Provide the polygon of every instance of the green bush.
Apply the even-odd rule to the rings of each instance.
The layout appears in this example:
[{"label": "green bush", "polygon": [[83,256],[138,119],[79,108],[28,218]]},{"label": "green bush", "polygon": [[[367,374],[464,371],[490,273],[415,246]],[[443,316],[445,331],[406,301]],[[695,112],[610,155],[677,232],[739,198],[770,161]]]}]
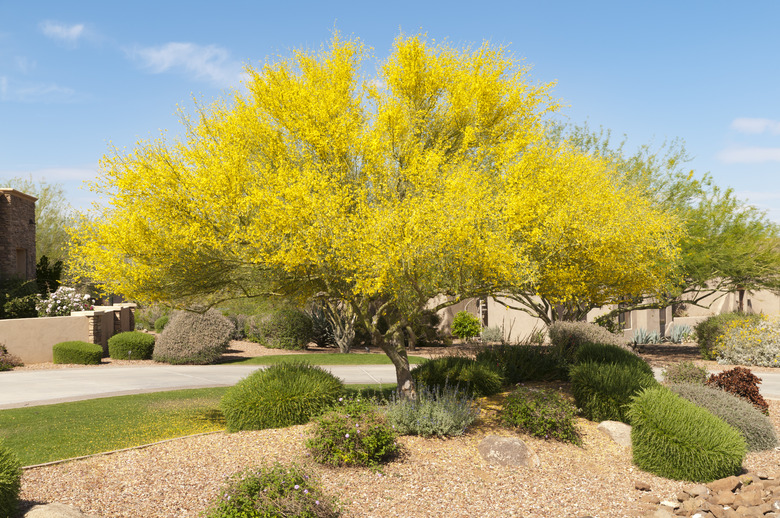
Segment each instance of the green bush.
[{"label": "green bush", "polygon": [[642,389],[657,384],[652,374],[648,374],[646,370],[636,364],[615,364],[591,362],[584,362],[573,366],[570,370],[571,388],[577,405],[581,410],[582,415],[589,420],[597,422],[611,420],[628,423],[627,412],[632,396]]},{"label": "green bush", "polygon": [[310,316],[303,312],[292,308],[282,308],[272,313],[254,317],[248,321],[246,333],[247,339],[269,348],[290,349],[290,350],[305,349],[313,338],[312,321]]},{"label": "green bush", "polygon": [[481,322],[477,317],[465,311],[459,311],[454,317],[451,326],[451,332],[453,336],[462,339],[469,339],[480,335],[481,331]]},{"label": "green bush", "polygon": [[23,364],[21,360],[16,356],[8,352],[4,344],[0,343],[0,371],[5,371],[13,369],[15,367],[22,366]]},{"label": "green bush", "polygon": [[157,305],[153,305],[143,308],[137,308],[134,314],[135,320],[135,328],[140,330],[143,329],[149,331],[155,331],[154,323],[160,318],[165,315],[169,315],[171,311],[168,307]]},{"label": "green bush", "polygon": [[174,364],[211,364],[216,363],[227,349],[233,329],[232,323],[217,311],[212,309],[203,314],[186,311],[174,311],[168,324],[158,338],[154,347],[153,360]]},{"label": "green bush", "polygon": [[205,513],[205,518],[254,518],[258,517],[313,518],[333,518],[339,516],[339,512],[324,494],[315,479],[302,468],[296,465],[277,464],[258,467],[234,474],[229,480],[225,488],[220,491],[220,495],[209,507]]},{"label": "green bush", "polygon": [[160,333],[164,330],[168,323],[170,319],[170,315],[164,315],[155,320],[154,325],[154,330],[156,333]]},{"label": "green bush", "polygon": [[221,401],[221,407],[226,420],[227,431],[252,430],[284,427],[306,423],[312,418],[322,413],[338,398],[344,387],[340,380],[322,368],[301,362],[302,363],[280,363],[255,372],[240,381],[226,392]]},{"label": "green bush", "polygon": [[694,384],[705,385],[708,374],[706,368],[697,365],[690,361],[683,361],[669,366],[664,370],[663,375],[665,383],[670,384]]},{"label": "green bush", "polygon": [[479,416],[479,410],[476,406],[473,398],[463,391],[455,387],[446,386],[432,388],[422,387],[417,391],[416,399],[410,399],[394,396],[388,404],[386,410],[387,419],[399,434],[406,435],[433,436],[458,436],[463,434],[468,426]]},{"label": "green bush", "polygon": [[763,318],[757,321],[753,319],[738,319],[727,322],[722,328],[723,332],[716,340],[714,353],[719,363],[771,367],[780,367],[780,322],[776,319],[769,320]]},{"label": "green bush", "polygon": [[598,325],[585,322],[579,322],[557,321],[550,325],[548,329],[548,334],[551,344],[562,356],[568,360],[572,359],[577,349],[584,344],[589,343],[596,343],[627,347],[625,339],[618,335],[613,334]]},{"label": "green bush", "polygon": [[476,396],[488,396],[499,392],[504,382],[499,367],[486,362],[479,362],[470,358],[450,356],[429,360],[421,364],[412,371],[412,375],[418,387],[443,387],[447,385],[457,386]]},{"label": "green bush", "polygon": [[497,366],[504,378],[504,382],[508,384],[515,384],[530,381],[568,381],[568,367],[562,362],[560,357],[549,347],[534,345],[513,345],[503,344],[489,347],[477,353],[476,360],[481,363],[486,363]]},{"label": "green bush", "polygon": [[138,331],[131,331],[117,334],[108,339],[109,356],[113,359],[121,359],[144,360],[151,359],[153,354],[155,339],[153,335],[148,334]]},{"label": "green bush", "polygon": [[644,372],[652,376],[653,372],[652,367],[643,359],[633,352],[619,346],[593,343],[587,343],[580,346],[574,354],[574,363],[596,362],[597,363],[611,363],[635,366]]},{"label": "green bush", "polygon": [[100,364],[103,356],[103,349],[100,345],[79,341],[68,341],[58,343],[53,346],[53,363],[58,364],[81,364],[85,365],[94,364]]},{"label": "green bush", "polygon": [[694,328],[694,333],[701,355],[704,360],[712,360],[716,359],[715,350],[718,338],[724,334],[727,324],[737,321],[744,320],[757,323],[761,320],[761,316],[756,314],[734,313],[726,313],[712,316],[698,323]]},{"label": "green bush", "polygon": [[771,420],[748,402],[728,392],[699,384],[682,383],[670,385],[670,390],[687,400],[709,411],[739,431],[745,439],[749,451],[760,451],[772,449],[778,445],[778,440]]},{"label": "green bush", "polygon": [[318,418],[306,445],[316,462],[332,466],[365,466],[374,467],[394,456],[399,451],[395,432],[388,423],[384,415],[380,413],[374,404],[365,400],[356,399],[343,401],[337,407]]},{"label": "green bush", "polygon": [[7,279],[0,279],[0,319],[35,318],[39,315],[35,305],[38,301],[38,293],[39,289],[38,284],[34,281],[29,281],[15,277]]},{"label": "green bush", "polygon": [[519,428],[530,435],[546,439],[552,439],[581,445],[581,437],[575,425],[576,408],[556,391],[548,389],[537,389],[520,386],[504,400],[500,414],[503,422],[507,425]]},{"label": "green bush", "polygon": [[633,400],[628,414],[632,428],[631,433],[634,463],[643,470],[669,479],[701,482],[706,482],[738,474],[746,451],[746,442],[740,433],[718,417],[675,394],[665,387],[657,386],[640,392]]},{"label": "green bush", "polygon": [[21,483],[22,471],[20,462],[14,453],[6,447],[0,442],[0,517],[5,518],[13,516],[18,506]]}]

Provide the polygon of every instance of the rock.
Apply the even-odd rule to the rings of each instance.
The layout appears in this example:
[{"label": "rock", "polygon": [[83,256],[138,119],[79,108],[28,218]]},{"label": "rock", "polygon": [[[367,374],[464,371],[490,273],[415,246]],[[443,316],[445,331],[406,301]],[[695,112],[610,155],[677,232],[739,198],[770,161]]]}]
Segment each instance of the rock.
[{"label": "rock", "polygon": [[684,492],[693,497],[701,497],[709,495],[710,491],[706,486],[701,484],[698,484],[693,486],[685,488]]},{"label": "rock", "polygon": [[722,491],[733,491],[742,483],[736,476],[732,476],[726,478],[717,480],[712,482],[708,484],[709,489],[714,493]]},{"label": "rock", "polygon": [[478,450],[482,457],[488,462],[492,464],[516,466],[523,467],[537,467],[541,464],[538,457],[521,439],[510,437],[501,437],[493,435],[489,435],[479,443]]},{"label": "rock", "polygon": [[68,505],[56,503],[50,503],[52,504],[36,505],[25,514],[23,518],[98,518],[93,515],[86,515],[76,508]]},{"label": "rock", "polygon": [[615,421],[603,421],[598,425],[597,429],[611,438],[615,442],[620,445],[626,447],[631,447],[631,426],[621,422]]},{"label": "rock", "polygon": [[651,491],[651,487],[650,487],[649,483],[648,483],[644,481],[634,481],[635,489],[636,489],[640,491]]}]

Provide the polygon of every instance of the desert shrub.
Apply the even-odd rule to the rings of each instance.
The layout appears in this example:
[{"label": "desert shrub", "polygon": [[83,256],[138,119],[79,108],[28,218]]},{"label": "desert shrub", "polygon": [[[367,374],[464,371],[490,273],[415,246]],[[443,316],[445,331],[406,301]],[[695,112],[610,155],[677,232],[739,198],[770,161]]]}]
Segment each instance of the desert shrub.
[{"label": "desert shrub", "polygon": [[3,445],[0,439],[0,517],[4,518],[14,516],[17,509],[21,487],[21,483],[22,471],[20,461],[13,452]]},{"label": "desert shrub", "polygon": [[644,328],[640,328],[635,330],[631,343],[635,345],[652,344],[658,344],[662,342],[662,338],[658,331],[648,331]]},{"label": "desert shrub", "polygon": [[387,420],[400,435],[436,436],[458,436],[463,434],[466,429],[479,415],[479,410],[476,406],[473,397],[456,387],[446,386],[433,388],[423,387],[418,390],[415,399],[410,399],[394,396],[388,404],[386,410]]},{"label": "desert shrub", "polygon": [[170,315],[164,315],[157,319],[154,323],[154,331],[158,333],[162,333],[162,332],[167,325],[170,319]]},{"label": "desert shrub", "polygon": [[707,380],[707,385],[716,387],[731,393],[746,400],[753,405],[764,414],[768,415],[768,404],[761,395],[757,386],[761,383],[761,379],[754,375],[750,370],[743,367],[735,367],[735,368],[716,374],[712,374]]},{"label": "desert shrub", "polygon": [[749,451],[761,451],[771,449],[777,446],[778,442],[774,427],[770,419],[745,400],[722,390],[700,384],[681,383],[668,386],[670,390],[687,400],[709,411],[739,431],[745,439]]},{"label": "desert shrub", "polygon": [[211,364],[218,361],[227,348],[233,329],[232,323],[216,310],[212,309],[203,314],[187,311],[176,311],[172,313],[170,321],[158,338],[154,347],[153,360],[174,364]]},{"label": "desert shrub", "polygon": [[312,339],[312,324],[311,319],[305,312],[292,308],[282,308],[272,313],[253,317],[247,324],[247,338],[266,347],[292,350],[305,348]]},{"label": "desert shrub", "polygon": [[635,366],[644,372],[652,376],[654,372],[647,362],[635,353],[624,348],[613,345],[591,343],[587,343],[580,346],[574,354],[574,363],[594,362],[601,363],[612,363]]},{"label": "desert shrub", "polygon": [[53,346],[53,363],[58,364],[100,364],[103,354],[103,349],[101,345],[80,341],[67,341],[58,343]]},{"label": "desert shrub", "polygon": [[114,359],[126,359],[141,360],[150,359],[153,353],[155,341],[155,336],[138,331],[131,331],[117,334],[108,339],[109,356]]},{"label": "desert shrub", "polygon": [[616,315],[605,314],[595,318],[593,323],[605,329],[611,333],[618,335],[622,335],[623,326],[618,320]]},{"label": "desert shrub", "polygon": [[221,407],[226,420],[227,431],[254,430],[284,427],[306,423],[313,417],[320,414],[339,397],[343,389],[343,384],[339,379],[321,368],[304,362],[298,363],[283,363],[271,366],[266,369],[256,371],[226,391],[221,400]]},{"label": "desert shrub", "polygon": [[492,327],[487,327],[482,330],[480,337],[483,342],[488,343],[500,343],[504,341],[503,330],[497,326]]},{"label": "desert shrub", "polygon": [[701,355],[704,360],[712,360],[716,359],[715,350],[717,339],[724,334],[727,324],[732,322],[741,320],[756,323],[761,320],[761,316],[756,314],[734,313],[726,313],[712,316],[698,323],[694,328],[694,333]]},{"label": "desert shrub", "polygon": [[230,336],[230,340],[246,340],[246,327],[247,321],[249,317],[243,314],[227,314],[223,315],[233,324],[233,330]]},{"label": "desert shrub", "polygon": [[623,364],[588,362],[573,365],[570,370],[571,388],[577,405],[581,410],[583,417],[596,422],[611,420],[628,423],[627,411],[632,396],[642,389],[657,384],[652,374],[648,374],[646,370],[636,364]]},{"label": "desert shrub", "polygon": [[170,313],[170,308],[158,305],[152,305],[144,308],[137,308],[135,312],[135,325],[136,329],[144,329],[148,331],[154,331],[154,323],[161,317]]},{"label": "desert shrub", "polygon": [[443,387],[447,385],[459,386],[471,394],[479,396],[486,396],[494,394],[501,390],[504,380],[498,367],[486,362],[479,362],[470,358],[450,356],[429,360],[421,364],[412,371],[412,375],[418,387]]},{"label": "desert shrub", "polygon": [[716,340],[714,352],[718,362],[724,364],[749,365],[769,367],[780,367],[780,324],[778,320],[735,319],[724,324],[722,333]]},{"label": "desert shrub", "polygon": [[497,366],[504,378],[504,383],[513,384],[529,381],[545,381],[568,380],[568,367],[562,363],[560,358],[551,348],[537,345],[510,345],[506,344],[489,347],[477,353],[476,358],[478,362],[486,363]]},{"label": "desert shrub", "polygon": [[669,341],[673,343],[678,344],[682,343],[691,339],[693,335],[693,329],[691,326],[684,324],[673,324],[669,333]]},{"label": "desert shrub", "polygon": [[667,478],[700,482],[706,482],[738,474],[746,451],[746,442],[740,433],[718,417],[675,394],[665,387],[657,386],[641,391],[633,400],[628,414],[632,428],[631,434],[634,463],[643,470]]},{"label": "desert shrub", "polygon": [[504,400],[500,414],[503,422],[510,426],[517,427],[532,436],[577,444],[581,444],[581,437],[575,425],[575,418],[576,410],[572,403],[560,395],[557,391],[549,389],[539,389],[520,386]]},{"label": "desert shrub", "polygon": [[548,329],[548,335],[552,345],[564,358],[571,359],[578,348],[585,343],[597,343],[613,345],[621,347],[626,347],[626,341],[620,336],[611,333],[605,329],[597,325],[584,322],[577,322],[557,321],[550,325]]},{"label": "desert shrub", "polygon": [[0,343],[0,371],[6,371],[23,365],[23,362],[16,356],[8,352],[4,344]]},{"label": "desert shrub", "polygon": [[421,347],[432,346],[448,346],[452,345],[451,338],[440,330],[441,316],[436,312],[432,310],[423,310],[415,315],[409,322],[411,328],[417,338],[416,345]]},{"label": "desert shrub", "polygon": [[465,311],[460,311],[455,315],[451,324],[451,332],[453,336],[462,339],[469,339],[480,335],[481,331],[481,323],[479,318]]},{"label": "desert shrub", "polygon": [[332,347],[336,346],[333,334],[333,326],[329,317],[329,313],[326,302],[321,301],[313,303],[306,309],[306,313],[309,317],[311,322],[311,330],[310,341],[314,343],[319,347]]},{"label": "desert shrub", "polygon": [[664,381],[669,384],[694,384],[705,385],[708,374],[706,368],[697,365],[690,361],[684,361],[668,366],[663,372]]},{"label": "desert shrub", "polygon": [[39,316],[37,305],[39,301],[38,295],[28,295],[20,297],[13,298],[6,301],[2,306],[3,318],[11,319],[24,318],[34,318]]},{"label": "desert shrub", "polygon": [[322,491],[318,483],[305,469],[294,464],[287,465],[277,464],[256,467],[234,474],[230,478],[217,499],[211,503],[205,514],[205,518],[244,518],[267,517],[304,518],[333,518],[339,516],[339,512]]},{"label": "desert shrub", "polygon": [[332,410],[317,418],[306,445],[316,462],[333,466],[367,466],[374,467],[391,458],[398,450],[395,432],[373,402],[359,399],[343,400]]}]

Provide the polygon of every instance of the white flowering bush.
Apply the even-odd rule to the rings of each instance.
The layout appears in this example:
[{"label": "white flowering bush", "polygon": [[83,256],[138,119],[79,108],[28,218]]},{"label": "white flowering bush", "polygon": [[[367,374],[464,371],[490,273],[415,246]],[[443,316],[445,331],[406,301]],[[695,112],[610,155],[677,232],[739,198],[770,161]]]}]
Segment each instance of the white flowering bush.
[{"label": "white flowering bush", "polygon": [[39,295],[36,306],[39,316],[68,316],[74,311],[81,311],[93,309],[92,300],[88,294],[77,293],[75,288],[61,286],[47,298],[45,298]]},{"label": "white flowering bush", "polygon": [[724,332],[716,341],[715,352],[718,363],[770,367],[780,367],[780,320],[762,318],[756,321],[750,320],[735,320],[726,324]]}]

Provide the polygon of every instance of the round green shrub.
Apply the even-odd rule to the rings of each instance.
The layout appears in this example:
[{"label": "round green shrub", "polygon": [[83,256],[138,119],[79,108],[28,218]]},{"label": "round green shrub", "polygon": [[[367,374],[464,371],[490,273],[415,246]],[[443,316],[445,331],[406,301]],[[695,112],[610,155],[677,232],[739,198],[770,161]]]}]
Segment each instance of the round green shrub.
[{"label": "round green shrub", "polygon": [[669,366],[664,370],[663,375],[665,383],[670,384],[694,384],[705,385],[708,374],[706,368],[697,365],[690,361],[683,361]]},{"label": "round green shrub", "polygon": [[615,345],[595,343],[585,343],[580,346],[574,354],[574,363],[596,362],[597,363],[612,363],[626,365],[633,365],[650,375],[654,374],[652,368],[646,361],[632,351]]},{"label": "round green shrub", "polygon": [[334,409],[317,418],[306,445],[316,462],[332,466],[366,466],[375,467],[391,458],[399,449],[395,432],[388,423],[384,415],[380,413],[374,404],[364,400],[357,399],[344,401]]},{"label": "round green shrub", "polygon": [[18,507],[19,495],[21,488],[21,480],[22,474],[21,463],[14,453],[6,447],[0,442],[0,517],[9,517],[13,516]]},{"label": "round green shrub", "polygon": [[314,477],[309,475],[306,470],[294,464],[284,465],[278,463],[272,465],[260,466],[234,474],[228,481],[225,488],[220,491],[220,495],[209,507],[205,514],[206,518],[243,518],[266,517],[313,518],[336,518],[340,513],[323,493]]},{"label": "round green shrub", "polygon": [[628,413],[632,429],[631,434],[634,463],[641,469],[666,478],[698,482],[708,482],[740,473],[747,447],[743,436],[726,422],[704,409],[686,400],[660,385],[641,391],[633,400]]},{"label": "round green shrub", "polygon": [[599,363],[590,361],[574,365],[570,370],[571,388],[577,405],[586,419],[597,422],[608,420],[619,421],[628,423],[627,412],[632,396],[642,389],[657,384],[652,374],[637,364],[627,364]]},{"label": "round green shrub", "polygon": [[155,320],[154,325],[154,329],[156,333],[161,333],[167,325],[170,319],[170,315],[164,315]]},{"label": "round green shrub", "polygon": [[175,364],[210,364],[217,363],[227,349],[233,329],[233,324],[218,311],[212,309],[203,314],[187,311],[173,311],[170,321],[158,338],[154,346],[153,359],[160,362]]},{"label": "round green shrub", "polygon": [[537,389],[525,387],[519,387],[505,399],[500,413],[502,421],[506,424],[518,428],[532,436],[577,444],[581,444],[581,437],[575,425],[576,408],[556,391],[548,389]]},{"label": "round green shrub", "polygon": [[670,390],[687,400],[709,411],[716,416],[722,419],[742,434],[745,439],[749,451],[760,451],[772,449],[778,445],[778,440],[771,420],[748,402],[728,392],[700,384],[682,383],[669,385]]},{"label": "round green shrub", "polygon": [[247,323],[247,338],[266,347],[273,348],[294,350],[305,349],[313,339],[313,326],[311,317],[304,312],[291,308],[284,308],[269,314],[255,317]]},{"label": "round green shrub", "polygon": [[476,358],[477,362],[486,363],[497,366],[503,375],[505,384],[515,384],[530,381],[568,381],[568,366],[563,363],[560,356],[556,354],[551,348],[537,345],[515,345],[503,344],[489,347],[477,353]]},{"label": "round green shrub", "polygon": [[482,329],[479,318],[465,311],[459,311],[454,317],[451,326],[451,332],[453,336],[462,339],[469,339],[480,335]]},{"label": "round green shrub", "polygon": [[81,364],[85,365],[94,364],[100,364],[103,354],[103,348],[99,345],[81,341],[68,341],[58,343],[53,346],[53,363],[58,364]]},{"label": "round green shrub", "polygon": [[504,380],[499,366],[485,362],[479,362],[470,358],[449,356],[426,361],[415,368],[412,372],[412,376],[418,386],[436,387],[457,386],[476,396],[487,396],[495,394],[501,390]]},{"label": "round green shrub", "polygon": [[131,331],[117,334],[108,339],[109,356],[113,359],[121,359],[144,360],[152,358],[156,338],[152,335],[138,331]]},{"label": "round green shrub", "polygon": [[302,363],[280,363],[255,372],[237,383],[224,394],[221,401],[221,407],[226,420],[227,431],[254,430],[284,427],[307,423],[311,418],[320,414],[338,398],[344,387],[340,380],[322,368],[301,362]]},{"label": "round green shrub", "polygon": [[626,340],[620,336],[611,333],[599,325],[583,322],[557,321],[548,326],[548,334],[551,344],[556,351],[569,361],[573,359],[575,352],[583,345],[589,343],[593,343],[613,345],[620,347],[627,347]]}]

